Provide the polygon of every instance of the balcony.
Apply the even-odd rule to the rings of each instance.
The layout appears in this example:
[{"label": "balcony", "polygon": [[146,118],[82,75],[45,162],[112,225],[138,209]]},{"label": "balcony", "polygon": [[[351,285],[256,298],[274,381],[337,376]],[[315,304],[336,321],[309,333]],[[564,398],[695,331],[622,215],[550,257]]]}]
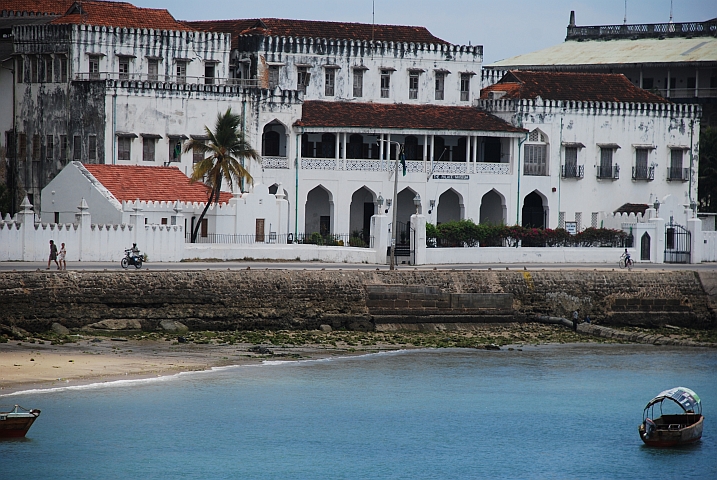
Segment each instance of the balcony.
[{"label": "balcony", "polygon": [[665,98],[679,99],[702,98],[717,98],[717,88],[677,88],[663,89],[654,88],[648,90]]},{"label": "balcony", "polygon": [[561,174],[563,178],[584,178],[584,166],[580,165],[563,165]]},{"label": "balcony", "polygon": [[646,167],[648,166],[638,166],[636,167],[632,167],[632,179],[636,181],[642,180],[646,181],[650,181],[654,180],[654,166]]},{"label": "balcony", "polygon": [[615,180],[619,179],[619,169],[620,171],[619,165],[616,164],[612,166],[607,166],[601,165],[597,167],[597,179],[608,179]]},{"label": "balcony", "polygon": [[713,19],[703,22],[644,24],[605,25],[589,26],[569,26],[568,28],[566,40],[589,40],[599,39],[603,40],[618,39],[654,38],[677,37],[689,37],[712,36],[717,32],[717,23]]},{"label": "balcony", "polygon": [[685,182],[689,180],[690,176],[690,168],[672,167],[668,167],[668,171],[667,178],[668,181],[680,181]]},{"label": "balcony", "polygon": [[103,72],[83,72],[74,74],[73,81],[83,81],[112,80],[124,82],[151,83],[167,83],[178,84],[201,85],[235,86],[245,88],[259,88],[259,83],[257,79],[222,78],[216,77],[198,77],[137,73]]},{"label": "balcony", "polygon": [[529,176],[547,176],[547,165],[543,163],[536,163],[538,164],[530,163],[526,163],[524,166],[524,175]]}]

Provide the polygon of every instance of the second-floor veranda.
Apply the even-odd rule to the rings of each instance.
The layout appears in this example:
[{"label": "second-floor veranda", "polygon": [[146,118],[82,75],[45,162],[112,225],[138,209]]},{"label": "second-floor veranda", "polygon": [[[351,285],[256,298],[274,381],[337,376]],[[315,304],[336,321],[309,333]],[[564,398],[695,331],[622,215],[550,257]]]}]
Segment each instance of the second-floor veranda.
[{"label": "second-floor veranda", "polygon": [[405,159],[406,173],[447,174],[468,174],[472,173],[511,174],[514,154],[517,150],[517,140],[523,131],[506,122],[471,107],[445,107],[401,105],[352,104],[340,102],[304,102],[302,119],[289,129],[276,120],[264,125],[261,142],[262,164],[263,169],[291,169],[296,165],[303,170],[376,171],[390,171],[395,168],[396,159]]}]

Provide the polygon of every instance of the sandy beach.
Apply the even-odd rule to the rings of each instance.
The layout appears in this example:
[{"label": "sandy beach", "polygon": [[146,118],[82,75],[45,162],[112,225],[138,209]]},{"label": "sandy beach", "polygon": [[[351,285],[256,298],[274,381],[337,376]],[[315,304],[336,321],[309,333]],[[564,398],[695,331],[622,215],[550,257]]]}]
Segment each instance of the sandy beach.
[{"label": "sandy beach", "polygon": [[[191,332],[183,336],[154,333],[112,334],[117,336],[84,334],[60,335],[45,335],[0,343],[0,397],[24,390],[170,375],[181,372],[204,370],[219,366],[259,363],[268,359],[277,360],[315,359],[343,355],[352,355],[411,348],[442,348],[449,347],[482,348],[497,344],[505,348],[519,348],[524,345],[580,343],[588,342],[616,343],[612,340],[581,335],[563,327],[533,323],[481,324],[466,330],[425,332],[285,331]],[[684,331],[670,336],[703,340],[701,332]]]}]

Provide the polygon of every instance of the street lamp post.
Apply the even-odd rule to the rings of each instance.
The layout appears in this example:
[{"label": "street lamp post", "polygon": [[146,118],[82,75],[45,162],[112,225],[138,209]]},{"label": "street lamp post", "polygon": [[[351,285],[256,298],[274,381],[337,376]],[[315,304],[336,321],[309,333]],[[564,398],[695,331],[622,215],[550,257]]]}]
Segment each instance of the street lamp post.
[{"label": "street lamp post", "polygon": [[397,242],[397,197],[398,175],[399,158],[403,151],[403,145],[399,142],[380,139],[377,142],[386,142],[389,146],[388,151],[390,160],[390,145],[393,144],[398,145],[394,168],[394,184],[393,199],[392,226],[390,262],[390,270],[395,270],[395,250]]}]

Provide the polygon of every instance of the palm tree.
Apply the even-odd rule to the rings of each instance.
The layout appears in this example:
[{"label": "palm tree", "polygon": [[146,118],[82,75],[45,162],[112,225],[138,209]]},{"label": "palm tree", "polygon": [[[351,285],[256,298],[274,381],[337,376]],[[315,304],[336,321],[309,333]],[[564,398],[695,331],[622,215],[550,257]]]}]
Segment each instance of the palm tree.
[{"label": "palm tree", "polygon": [[194,243],[203,219],[212,203],[218,203],[223,181],[226,181],[231,188],[242,179],[252,182],[252,177],[243,165],[245,159],[258,159],[259,155],[251,146],[239,128],[241,121],[241,117],[232,113],[231,107],[224,113],[219,113],[216,122],[214,132],[205,126],[205,131],[208,137],[208,141],[192,139],[184,148],[184,152],[195,151],[201,152],[205,159],[194,164],[191,180],[192,183],[203,180],[210,189],[208,201],[193,230],[190,242]]}]

